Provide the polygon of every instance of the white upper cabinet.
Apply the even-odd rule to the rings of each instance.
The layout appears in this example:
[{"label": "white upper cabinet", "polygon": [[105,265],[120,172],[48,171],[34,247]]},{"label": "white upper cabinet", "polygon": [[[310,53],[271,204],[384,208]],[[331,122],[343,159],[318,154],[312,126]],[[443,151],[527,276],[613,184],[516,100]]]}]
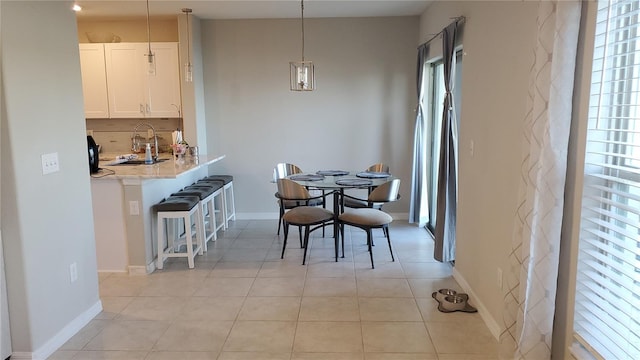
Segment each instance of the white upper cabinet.
[{"label": "white upper cabinet", "polygon": [[152,43],[151,48],[155,55],[156,67],[155,75],[149,74],[147,61],[148,43],[108,43],[104,44],[109,110],[109,118],[137,118],[150,117],[157,118],[164,117],[177,118],[181,116],[181,105],[178,48],[178,43]]},{"label": "white upper cabinet", "polygon": [[[178,43],[152,43],[151,46],[156,58],[156,76],[150,75],[146,77],[148,84],[144,89],[146,96],[147,106],[147,117],[181,117],[181,85],[178,47]],[[143,70],[146,75],[148,73],[147,58],[143,56],[144,67]],[[147,54],[148,44],[144,52],[145,56]]]},{"label": "white upper cabinet", "polygon": [[105,69],[105,61],[103,44],[80,44],[79,48],[84,101],[85,115],[86,118],[109,118],[109,108],[107,92],[107,81]]}]

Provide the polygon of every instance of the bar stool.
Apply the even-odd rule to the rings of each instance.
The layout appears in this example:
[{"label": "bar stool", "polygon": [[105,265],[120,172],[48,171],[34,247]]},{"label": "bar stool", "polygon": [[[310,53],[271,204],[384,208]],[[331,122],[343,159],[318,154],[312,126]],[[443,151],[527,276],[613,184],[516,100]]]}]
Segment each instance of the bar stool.
[{"label": "bar stool", "polygon": [[223,191],[225,222],[224,220],[226,230],[229,226],[228,225],[229,220],[235,220],[236,218],[235,205],[233,185],[233,175],[211,175],[202,180],[203,182],[215,180],[222,180],[224,183]]},{"label": "bar stool", "polygon": [[216,212],[221,214],[221,219],[218,225],[222,227],[223,231],[226,231],[227,228],[226,223],[226,209],[225,205],[226,199],[225,200],[224,180],[209,179],[205,178],[197,181],[193,186],[211,186],[220,187],[222,195],[221,197],[220,206],[215,209]]},{"label": "bar stool", "polygon": [[[200,200],[199,202],[201,218],[196,219],[200,222],[202,231],[201,235],[203,239],[203,251],[208,251],[207,244],[212,238],[215,242],[217,239],[217,231],[225,226],[222,218],[220,222],[217,222],[216,213],[222,214],[223,194],[223,183],[211,183],[205,184],[196,184],[186,187],[182,190],[171,195],[173,196],[197,196]],[[221,205],[216,208],[216,197]]]},{"label": "bar stool", "polygon": [[[171,257],[187,257],[189,268],[194,268],[194,258],[196,254],[203,255],[203,239],[201,235],[200,222],[196,220],[201,216],[199,203],[200,199],[196,196],[184,196],[182,197],[169,197],[152,207],[157,213],[157,247],[158,251],[157,264],[157,269],[163,269],[163,264],[165,259]],[[179,225],[172,224],[173,236],[169,236],[169,230],[166,225],[169,220],[181,220],[184,227],[184,234],[178,233]],[[191,224],[191,216],[195,216],[195,230],[196,243],[194,248],[193,237],[194,233]],[[181,245],[186,245],[186,253],[179,252]],[[167,248],[164,247],[166,237]]]}]

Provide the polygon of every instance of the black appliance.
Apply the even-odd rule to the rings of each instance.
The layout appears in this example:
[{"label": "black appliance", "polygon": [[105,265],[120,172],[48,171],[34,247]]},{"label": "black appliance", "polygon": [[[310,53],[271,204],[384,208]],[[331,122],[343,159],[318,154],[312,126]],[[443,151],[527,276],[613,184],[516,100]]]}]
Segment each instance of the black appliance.
[{"label": "black appliance", "polygon": [[94,173],[98,172],[99,168],[99,154],[98,147],[92,136],[87,135],[88,149],[88,157],[89,163],[90,173]]}]

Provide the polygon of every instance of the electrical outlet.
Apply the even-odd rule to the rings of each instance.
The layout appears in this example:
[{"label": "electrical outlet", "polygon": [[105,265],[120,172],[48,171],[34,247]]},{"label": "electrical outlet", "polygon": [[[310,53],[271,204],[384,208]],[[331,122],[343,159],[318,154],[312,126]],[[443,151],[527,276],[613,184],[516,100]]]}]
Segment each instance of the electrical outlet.
[{"label": "electrical outlet", "polygon": [[151,129],[147,129],[147,139],[152,139],[154,134],[153,130]]},{"label": "electrical outlet", "polygon": [[74,261],[74,263],[70,264],[69,268],[70,278],[71,283],[77,282],[78,278],[77,265]]},{"label": "electrical outlet", "polygon": [[87,137],[88,136],[93,136],[93,130],[86,130]]},{"label": "electrical outlet", "polygon": [[497,268],[497,284],[499,289],[502,289],[503,287],[503,272],[501,268]]},{"label": "electrical outlet", "polygon": [[42,174],[44,175],[56,172],[60,171],[59,170],[58,153],[56,152],[54,153],[44,154],[41,156],[42,168]]},{"label": "electrical outlet", "polygon": [[129,209],[130,215],[139,215],[139,202],[137,201],[129,201]]}]

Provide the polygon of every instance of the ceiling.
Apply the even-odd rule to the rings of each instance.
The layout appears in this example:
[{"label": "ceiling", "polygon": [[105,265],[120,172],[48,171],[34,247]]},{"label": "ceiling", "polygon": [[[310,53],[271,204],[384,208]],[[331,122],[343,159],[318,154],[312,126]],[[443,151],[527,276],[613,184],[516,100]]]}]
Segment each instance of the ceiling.
[{"label": "ceiling", "polygon": [[[269,18],[295,18],[300,17],[300,2],[296,0],[191,0],[184,1],[175,0],[149,0],[149,12],[151,17],[180,15],[182,7],[194,9],[192,15],[202,19],[246,19]],[[307,0],[304,4],[304,18],[333,17],[367,17],[420,15],[433,0]],[[76,0],[77,4],[81,5],[83,9],[77,15],[79,19],[107,19],[146,16],[146,0]]]}]

